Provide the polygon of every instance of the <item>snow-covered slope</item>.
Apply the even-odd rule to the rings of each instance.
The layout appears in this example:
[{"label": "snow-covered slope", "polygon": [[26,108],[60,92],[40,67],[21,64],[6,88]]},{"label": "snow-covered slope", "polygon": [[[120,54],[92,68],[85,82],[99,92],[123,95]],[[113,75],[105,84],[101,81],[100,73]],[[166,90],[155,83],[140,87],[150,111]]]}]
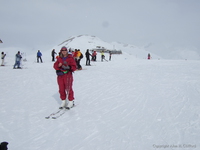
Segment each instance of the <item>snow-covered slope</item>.
[{"label": "snow-covered slope", "polygon": [[74,81],[75,101],[77,106],[68,111],[58,119],[45,119],[49,114],[57,110],[61,102],[59,98],[58,89],[55,72],[52,67],[53,63],[51,62],[50,51],[43,51],[43,55],[44,63],[35,63],[35,55],[26,55],[28,62],[23,62],[24,70],[11,69],[15,59],[11,55],[6,57],[6,67],[0,67],[0,101],[1,105],[0,112],[0,142],[5,141],[9,142],[8,148],[11,150],[107,150],[143,150],[168,149],[192,150],[200,148],[200,103],[199,99],[200,95],[200,61],[170,60],[157,60],[135,59],[135,56],[124,53],[121,55],[112,55],[112,61],[106,62],[101,62],[99,53],[97,57],[98,62],[91,62],[92,66],[85,66],[85,58],[80,62],[85,70],[74,72]]},{"label": "snow-covered slope", "polygon": [[[197,51],[197,49],[193,47],[186,48],[168,46],[164,46],[160,50],[161,45],[152,47],[150,48],[146,46],[139,47],[132,44],[127,44],[119,42],[106,42],[95,36],[89,35],[76,35],[70,37],[62,42],[61,42],[55,46],[50,48],[44,48],[45,49],[39,48],[31,48],[33,49],[27,48],[19,48],[13,47],[1,48],[1,51],[4,51],[7,55],[14,56],[14,54],[18,52],[16,51],[20,51],[28,55],[35,54],[36,56],[37,50],[41,50],[41,52],[46,53],[48,56],[50,52],[51,54],[51,50],[54,49],[58,52],[62,46],[65,46],[69,48],[76,49],[80,49],[83,53],[88,49],[93,49],[97,47],[98,46],[103,47],[109,50],[121,50],[122,52],[133,56],[133,58],[140,59],[147,59],[148,52],[149,54],[150,52],[152,59],[157,60],[163,59],[178,60],[200,60],[200,55]],[[49,49],[49,53],[45,50]]]},{"label": "snow-covered slope", "polygon": [[[69,38],[61,43],[54,47],[56,50],[60,50],[60,47],[65,46],[69,48],[75,49],[79,49],[83,52],[84,52],[88,49],[93,49],[97,47],[98,46],[103,47],[110,50],[120,50],[124,53],[126,53],[132,55],[136,58],[142,59],[146,59],[149,52],[144,49],[145,48],[140,48],[136,46],[128,44],[124,44],[119,42],[114,42],[110,43],[106,42],[95,36],[85,35],[81,35],[77,36],[73,36]],[[151,54],[152,58],[155,59],[160,59],[161,57],[156,55],[152,53]]]},{"label": "snow-covered slope", "polygon": [[119,49],[120,49],[125,53],[130,54],[128,55],[132,55],[136,58],[141,59],[147,59],[147,56],[149,52],[151,55],[151,59],[162,59],[162,57],[148,51],[143,48],[140,48],[134,45],[129,44],[125,44],[118,42],[112,42],[113,45]]},{"label": "snow-covered slope", "polygon": [[73,36],[71,37],[67,40],[59,44],[58,43],[58,48],[61,48],[59,47],[64,46],[75,49],[76,47],[76,49],[80,49],[86,51],[84,50],[89,49],[96,48],[96,46],[102,46],[108,49],[113,49],[113,45],[104,41],[103,41],[99,38],[95,36],[85,35],[80,35],[76,36]]},{"label": "snow-covered slope", "polygon": [[[85,52],[87,48],[88,49],[93,49],[97,47],[98,46],[103,47],[110,50],[120,50],[124,53],[126,53],[133,56],[138,59],[146,59],[149,52],[151,55],[152,59],[162,59],[181,60],[200,60],[200,56],[195,48],[191,47],[189,48],[173,47],[169,47],[163,46],[163,48],[161,49],[157,47],[154,47],[154,49],[146,47],[147,46],[139,47],[131,44],[127,44],[119,42],[112,42],[110,43],[106,42],[95,36],[87,35],[77,35],[79,36],[74,36],[70,37],[53,48],[57,49],[55,50],[59,50],[61,46],[65,46],[69,48],[75,49],[79,49],[83,52]],[[158,46],[161,47],[161,46],[162,45]]]},{"label": "snow-covered slope", "polygon": [[196,49],[191,47],[192,48],[182,48],[176,47],[178,48],[173,48],[166,58],[170,59],[179,60],[183,59],[188,60],[200,60],[200,55],[197,51]]}]

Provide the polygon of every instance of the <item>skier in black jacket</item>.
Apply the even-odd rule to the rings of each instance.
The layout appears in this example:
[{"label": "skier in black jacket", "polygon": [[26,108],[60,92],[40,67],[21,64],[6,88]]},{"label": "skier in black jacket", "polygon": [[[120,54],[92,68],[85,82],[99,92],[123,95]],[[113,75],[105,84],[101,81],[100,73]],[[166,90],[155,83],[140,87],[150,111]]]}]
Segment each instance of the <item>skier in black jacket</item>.
[{"label": "skier in black jacket", "polygon": [[53,49],[51,53],[52,57],[52,60],[54,63],[55,59],[55,55],[57,55],[57,52],[56,54],[55,49]]},{"label": "skier in black jacket", "polygon": [[90,56],[93,56],[89,53],[89,49],[88,48],[85,54],[86,58],[86,66],[90,66]]}]

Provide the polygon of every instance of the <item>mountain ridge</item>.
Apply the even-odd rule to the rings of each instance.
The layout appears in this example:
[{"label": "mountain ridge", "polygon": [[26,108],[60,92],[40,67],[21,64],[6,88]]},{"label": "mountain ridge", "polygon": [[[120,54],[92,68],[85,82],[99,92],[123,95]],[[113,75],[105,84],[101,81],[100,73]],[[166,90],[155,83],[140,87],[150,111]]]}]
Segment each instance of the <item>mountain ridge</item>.
[{"label": "mountain ridge", "polygon": [[68,48],[75,49],[79,49],[83,52],[84,52],[88,49],[94,49],[98,47],[102,47],[109,50],[120,50],[123,52],[121,53],[126,53],[130,55],[134,55],[136,58],[143,59],[147,58],[148,53],[151,53],[153,59],[158,59],[162,58],[162,57],[150,52],[145,50],[144,48],[140,48],[136,46],[131,44],[127,44],[119,42],[113,42],[109,43],[104,41],[97,37],[92,35],[79,35],[77,36],[72,36],[67,39],[56,46],[55,45],[54,49],[60,49],[60,47],[65,46]]}]

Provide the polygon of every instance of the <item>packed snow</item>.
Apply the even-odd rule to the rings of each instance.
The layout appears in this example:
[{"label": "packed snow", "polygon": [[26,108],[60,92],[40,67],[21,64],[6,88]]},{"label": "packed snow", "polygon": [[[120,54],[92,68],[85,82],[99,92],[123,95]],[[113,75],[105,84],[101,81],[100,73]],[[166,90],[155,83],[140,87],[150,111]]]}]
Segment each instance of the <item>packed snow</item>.
[{"label": "packed snow", "polygon": [[[177,150],[195,150],[200,149],[200,103],[199,99],[200,95],[200,60],[172,60],[160,59],[153,57],[152,61],[146,59],[148,51],[144,56],[144,52],[137,51],[137,56],[124,50],[122,55],[112,55],[111,61],[105,62],[101,62],[99,52],[97,56],[97,62],[91,62],[91,66],[85,66],[85,56],[81,62],[83,70],[74,72],[74,82],[73,87],[75,94],[75,107],[69,110],[58,119],[45,119],[46,116],[58,110],[61,103],[58,92],[57,77],[51,59],[51,49],[47,50],[41,50],[44,63],[36,63],[36,53],[26,52],[22,57],[28,61],[22,61],[22,65],[23,69],[13,69],[13,65],[15,60],[15,53],[9,52],[5,59],[5,66],[0,66],[0,79],[1,83],[0,92],[0,100],[1,104],[0,115],[1,120],[0,125],[0,142],[7,141],[9,144],[7,149],[14,150],[115,150],[158,150],[162,149]],[[57,53],[62,46],[67,43],[63,43],[55,48]],[[86,47],[79,47],[84,55],[86,51]],[[109,55],[105,53],[107,60]]]}]

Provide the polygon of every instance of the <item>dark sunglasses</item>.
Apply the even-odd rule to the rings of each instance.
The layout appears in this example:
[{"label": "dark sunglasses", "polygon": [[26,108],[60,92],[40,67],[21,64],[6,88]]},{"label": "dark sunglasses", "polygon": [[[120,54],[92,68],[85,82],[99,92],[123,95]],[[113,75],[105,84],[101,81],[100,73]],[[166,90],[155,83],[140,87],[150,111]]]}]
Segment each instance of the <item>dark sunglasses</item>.
[{"label": "dark sunglasses", "polygon": [[62,49],[61,51],[68,51],[66,49]]}]

